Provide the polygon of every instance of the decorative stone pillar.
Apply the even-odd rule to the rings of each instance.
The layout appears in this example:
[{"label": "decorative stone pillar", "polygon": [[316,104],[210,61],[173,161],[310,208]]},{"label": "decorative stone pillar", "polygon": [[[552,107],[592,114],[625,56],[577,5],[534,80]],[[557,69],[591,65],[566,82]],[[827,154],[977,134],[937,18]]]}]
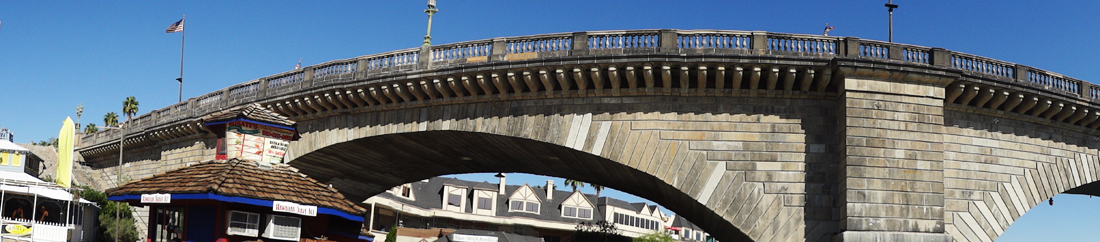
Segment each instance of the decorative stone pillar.
[{"label": "decorative stone pillar", "polygon": [[945,232],[943,119],[945,88],[952,78],[915,73],[884,72],[852,67],[841,67],[844,78],[841,100],[843,109],[842,128],[845,134],[844,155],[841,160],[842,176],[840,198],[840,233],[834,237],[834,241],[937,241],[950,242],[952,237]]}]

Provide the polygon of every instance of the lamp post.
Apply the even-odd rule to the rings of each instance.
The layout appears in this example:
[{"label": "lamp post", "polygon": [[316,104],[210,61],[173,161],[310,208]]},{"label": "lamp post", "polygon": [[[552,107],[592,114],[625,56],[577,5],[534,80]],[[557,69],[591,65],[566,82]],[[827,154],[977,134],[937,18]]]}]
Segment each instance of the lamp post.
[{"label": "lamp post", "polygon": [[890,43],[893,43],[893,9],[897,9],[898,8],[898,4],[894,4],[892,0],[888,0],[887,3],[887,11],[890,11]]},{"label": "lamp post", "polygon": [[436,8],[436,0],[428,0],[428,9],[424,10],[425,13],[428,14],[428,19],[427,32],[424,37],[423,46],[431,46],[431,38],[430,34],[431,32],[432,18],[434,14],[439,11]]},{"label": "lamp post", "polygon": [[[119,158],[118,165],[116,168],[116,187],[121,186],[122,178],[123,150],[124,141],[125,135],[125,130],[120,124],[120,127],[115,127],[105,126],[104,129],[114,129],[119,130],[120,134],[119,149]],[[115,238],[115,242],[119,242],[119,238],[120,222],[119,224],[120,216],[120,210],[119,206],[114,207],[116,211],[115,232],[114,236]]]}]

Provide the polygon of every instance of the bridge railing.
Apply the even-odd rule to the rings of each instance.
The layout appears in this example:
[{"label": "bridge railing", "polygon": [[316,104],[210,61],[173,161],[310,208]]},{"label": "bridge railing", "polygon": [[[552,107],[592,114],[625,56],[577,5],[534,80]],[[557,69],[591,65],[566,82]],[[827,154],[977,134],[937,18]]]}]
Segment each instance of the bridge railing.
[{"label": "bridge railing", "polygon": [[[1004,61],[942,49],[847,37],[776,33],[755,31],[650,29],[646,30],[597,31],[546,34],[477,40],[419,48],[413,48],[326,62],[249,81],[206,94],[139,116],[127,133],[147,131],[235,106],[269,99],[304,90],[365,79],[378,74],[431,69],[476,62],[497,62],[568,56],[597,56],[667,54],[681,55],[702,54],[761,55],[807,57],[831,57],[880,61],[889,61],[957,70],[966,75],[998,82],[1007,82],[1019,86],[1029,86],[1068,97],[1082,99],[1100,105],[1100,86],[1052,72]],[[116,131],[104,130],[84,137],[84,144],[96,145],[118,137]]]}]

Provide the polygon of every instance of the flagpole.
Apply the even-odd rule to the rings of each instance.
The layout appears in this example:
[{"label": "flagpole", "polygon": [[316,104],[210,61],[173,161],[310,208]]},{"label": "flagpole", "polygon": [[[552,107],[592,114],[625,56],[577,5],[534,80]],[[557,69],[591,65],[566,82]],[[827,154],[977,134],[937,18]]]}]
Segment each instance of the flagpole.
[{"label": "flagpole", "polygon": [[[184,56],[184,52],[185,34],[186,30],[184,27],[181,31],[181,52],[180,71],[179,78],[176,79],[179,83],[179,91],[178,102],[182,102],[182,82],[183,78]],[[185,20],[186,16],[184,14],[181,24],[185,25]]]}]

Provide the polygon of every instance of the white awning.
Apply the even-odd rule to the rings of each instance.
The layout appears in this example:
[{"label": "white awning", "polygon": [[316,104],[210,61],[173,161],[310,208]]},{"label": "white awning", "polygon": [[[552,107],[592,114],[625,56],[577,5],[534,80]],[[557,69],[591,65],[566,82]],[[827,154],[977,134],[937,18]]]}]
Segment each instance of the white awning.
[{"label": "white awning", "polygon": [[62,188],[55,185],[41,180],[28,174],[20,172],[0,171],[0,190],[7,192],[23,194],[33,196],[36,194],[40,196],[63,201],[71,201],[73,196]]},{"label": "white awning", "polygon": [[19,151],[24,152],[28,152],[31,151],[27,149],[11,142],[6,140],[0,140],[0,150]]}]

